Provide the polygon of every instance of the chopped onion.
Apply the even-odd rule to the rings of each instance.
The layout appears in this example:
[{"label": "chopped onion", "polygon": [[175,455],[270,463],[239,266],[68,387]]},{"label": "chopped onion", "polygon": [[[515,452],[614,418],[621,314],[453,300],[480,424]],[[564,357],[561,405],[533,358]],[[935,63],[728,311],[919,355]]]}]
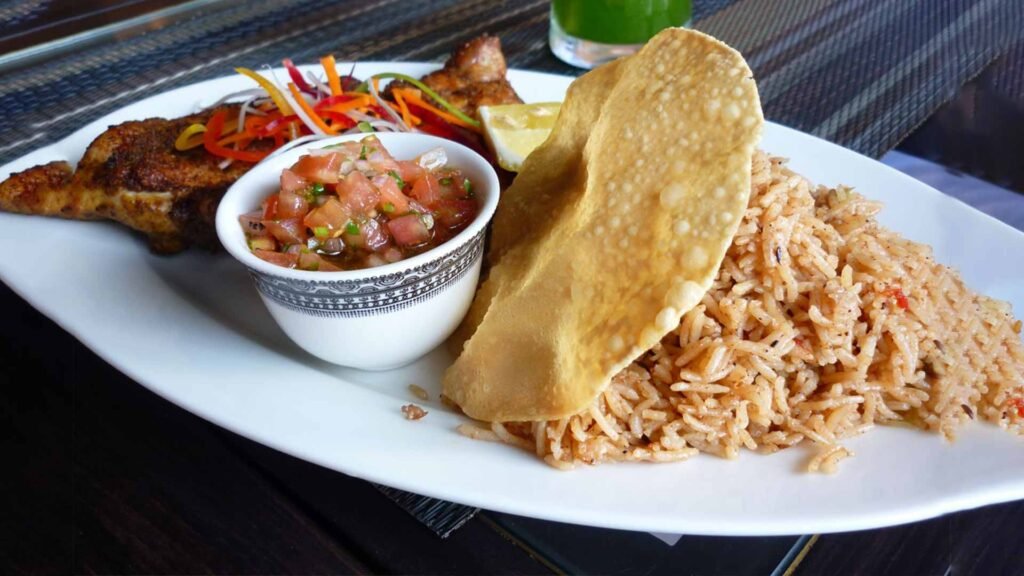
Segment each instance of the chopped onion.
[{"label": "chopped onion", "polygon": [[253,88],[227,94],[209,106],[209,108],[215,108],[235,98],[242,97],[264,97],[268,94],[261,88]]},{"label": "chopped onion", "polygon": [[376,101],[379,106],[387,112],[398,126],[401,127],[401,131],[409,132],[411,130],[404,122],[401,118],[380,96],[374,86],[373,78],[372,77],[367,80],[368,89],[370,93]]},{"label": "chopped onion", "polygon": [[417,164],[429,172],[443,167],[447,164],[447,156],[445,150],[441,147],[436,147],[424,153],[416,159]]},{"label": "chopped onion", "polygon": [[[378,118],[353,110],[345,112],[354,122],[366,122],[372,126],[375,130],[380,131],[380,128],[387,128],[387,131],[400,132],[405,131],[409,131],[408,129],[404,130],[399,126],[392,122]],[[358,128],[354,128],[349,131],[358,131]]]},{"label": "chopped onion", "polygon": [[327,96],[331,96],[331,90],[312,72],[307,72],[306,74],[307,78],[315,87],[319,92]]},{"label": "chopped onion", "polygon": [[245,123],[246,115],[251,110],[249,104],[256,98],[251,98],[243,102],[239,110],[238,117],[238,124],[235,132],[243,132]]},{"label": "chopped onion", "polygon": [[268,114],[266,112],[256,107],[258,105],[257,100],[253,100],[248,102],[242,105],[247,109],[247,114],[258,116],[265,116]]},{"label": "chopped onion", "polygon": [[421,220],[426,228],[429,230],[433,229],[435,223],[432,213],[427,212],[420,215]]}]

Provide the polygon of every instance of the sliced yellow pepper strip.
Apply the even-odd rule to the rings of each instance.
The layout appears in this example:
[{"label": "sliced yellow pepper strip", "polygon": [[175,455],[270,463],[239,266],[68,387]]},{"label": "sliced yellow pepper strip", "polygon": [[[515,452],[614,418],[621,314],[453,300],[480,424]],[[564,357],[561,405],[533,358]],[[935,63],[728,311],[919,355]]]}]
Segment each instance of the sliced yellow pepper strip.
[{"label": "sliced yellow pepper strip", "polygon": [[185,129],[179,135],[174,144],[176,150],[181,151],[188,150],[203,145],[203,139],[202,134],[207,130],[204,124],[192,124]]},{"label": "sliced yellow pepper strip", "polygon": [[244,75],[252,79],[260,85],[268,94],[282,114],[287,116],[294,113],[288,102],[283,95],[272,82],[250,69],[242,67],[235,68],[236,72]]}]

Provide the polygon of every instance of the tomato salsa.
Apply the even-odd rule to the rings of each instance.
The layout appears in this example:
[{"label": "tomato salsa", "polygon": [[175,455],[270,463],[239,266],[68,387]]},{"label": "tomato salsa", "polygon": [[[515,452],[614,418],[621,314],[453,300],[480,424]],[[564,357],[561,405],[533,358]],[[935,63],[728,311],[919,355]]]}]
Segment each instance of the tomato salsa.
[{"label": "tomato salsa", "polygon": [[452,238],[472,222],[479,209],[472,182],[458,169],[448,166],[444,149],[436,148],[413,160],[395,160],[375,136],[368,136],[359,141],[350,141],[313,151],[282,172],[279,190],[264,201],[260,210],[239,216],[250,248],[258,258],[284,267],[315,271],[334,271],[362,269],[399,261],[437,246]]}]

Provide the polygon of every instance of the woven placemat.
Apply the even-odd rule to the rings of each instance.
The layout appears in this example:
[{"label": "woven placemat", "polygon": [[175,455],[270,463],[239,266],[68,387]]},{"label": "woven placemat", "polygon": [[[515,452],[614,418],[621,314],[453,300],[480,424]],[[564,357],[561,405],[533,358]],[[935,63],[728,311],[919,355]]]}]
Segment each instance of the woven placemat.
[{"label": "woven placemat", "polygon": [[[141,98],[204,79],[230,74],[235,66],[259,67],[287,57],[307,63],[329,52],[341,60],[441,61],[455,45],[485,32],[500,35],[510,66],[569,74],[581,73],[553,58],[547,47],[549,1],[460,0],[329,2],[322,0],[240,0],[207,3],[176,21],[144,33],[115,38],[3,76],[0,85],[1,164],[66,135],[94,119]],[[768,2],[764,0],[696,0],[693,25],[732,44],[746,55],[758,79],[766,117],[876,157],[895,146],[963,85],[1024,38],[1024,11],[1021,0],[944,0],[940,1],[806,0],[799,2]],[[472,517],[476,509],[382,488],[384,493],[443,537]],[[1006,74],[1007,92],[1023,97],[1019,74]],[[31,17],[32,11],[5,2],[2,7],[21,19]]]}]

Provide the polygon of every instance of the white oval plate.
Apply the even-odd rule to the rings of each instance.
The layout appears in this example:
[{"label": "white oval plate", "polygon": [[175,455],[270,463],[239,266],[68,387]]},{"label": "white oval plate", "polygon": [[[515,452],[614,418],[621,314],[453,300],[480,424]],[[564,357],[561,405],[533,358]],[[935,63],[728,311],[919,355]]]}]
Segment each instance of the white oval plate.
[{"label": "white oval plate", "polygon": [[[703,455],[678,464],[620,464],[558,472],[529,454],[507,446],[465,439],[454,431],[462,419],[431,400],[428,417],[412,423],[403,419],[398,407],[413,400],[406,387],[415,382],[438,397],[439,377],[451,358],[440,349],[410,367],[387,373],[362,373],[322,363],[294,346],[269,318],[243,268],[229,256],[192,252],[172,257],[151,256],[142,240],[118,225],[0,214],[0,277],[20,295],[125,374],[169,400],[229,430],[298,457],[364,479],[455,502],[532,517],[622,529],[726,535],[760,535],[841,531],[892,525],[992,503],[1024,498],[1024,442],[991,425],[971,424],[954,445],[936,435],[900,428],[878,428],[847,443],[856,453],[833,477],[801,472],[810,451],[799,447],[768,457],[744,451],[736,462]],[[886,202],[881,221],[911,238],[932,245],[939,260],[959,268],[972,288],[1012,303],[1019,317],[1024,309],[1024,234],[869,158],[783,126],[767,124],[763,144],[767,151],[792,158],[792,168],[819,183],[853,185],[867,196]],[[131,119],[184,115],[230,91],[249,87],[249,81],[237,76],[197,83],[132,104],[0,169],[0,179],[19,169],[53,159],[77,160],[91,140],[109,125]],[[572,78],[513,70],[508,77],[525,101],[560,101]],[[356,76],[389,70],[419,76],[435,66],[409,63],[359,63]]]}]

